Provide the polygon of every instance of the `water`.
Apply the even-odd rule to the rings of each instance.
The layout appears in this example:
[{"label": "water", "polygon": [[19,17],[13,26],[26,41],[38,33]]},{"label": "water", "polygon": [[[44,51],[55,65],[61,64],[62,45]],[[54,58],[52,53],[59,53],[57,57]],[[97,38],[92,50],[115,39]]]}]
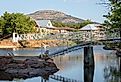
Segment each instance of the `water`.
[{"label": "water", "polygon": [[[14,49],[9,48],[7,49],[0,49],[0,56],[4,55],[8,55],[6,54],[10,52],[14,53],[15,56],[39,56],[39,55],[44,53],[46,51],[42,48],[12,48]],[[51,53],[52,53],[59,50],[66,48],[67,47],[55,47],[51,48],[48,48],[50,52]]]},{"label": "water", "polygon": [[[95,67],[93,81],[94,82],[111,82],[111,81],[113,77],[113,81],[118,82],[118,81],[120,82],[121,80],[120,80],[121,78],[119,77],[112,76],[110,70],[113,66],[114,67],[118,70],[119,67],[118,60],[115,55],[115,52],[111,50],[103,50],[102,46],[94,46],[94,51]],[[55,75],[59,75],[59,76],[61,75],[63,77],[77,80],[81,82],[84,82],[84,74],[83,53],[83,49],[81,49],[64,55],[62,56],[60,56],[53,58],[55,63],[56,63],[57,66],[60,70],[56,73],[55,74]],[[27,49],[10,50],[10,49],[3,50],[5,49],[0,50],[0,53],[2,53],[6,54],[8,51],[12,52],[17,55],[31,55],[33,56],[38,55],[44,52],[44,50],[40,48],[34,48],[36,49],[30,48],[32,49],[27,48],[29,49],[25,48]],[[41,77],[33,77],[35,78],[30,78],[25,80],[21,79],[18,79],[12,82],[44,82]],[[53,52],[60,49],[62,49],[65,47],[61,47],[59,48],[49,48],[50,52]],[[49,82],[61,82],[59,81],[49,78]],[[4,82],[7,82],[5,80]],[[2,82],[4,81],[0,81],[1,82]]]}]

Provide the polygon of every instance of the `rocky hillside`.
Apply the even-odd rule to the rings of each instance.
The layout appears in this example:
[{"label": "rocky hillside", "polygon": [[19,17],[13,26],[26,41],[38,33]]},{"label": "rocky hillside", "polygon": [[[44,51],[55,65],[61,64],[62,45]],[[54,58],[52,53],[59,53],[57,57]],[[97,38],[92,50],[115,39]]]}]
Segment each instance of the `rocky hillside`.
[{"label": "rocky hillside", "polygon": [[28,15],[33,18],[39,20],[43,20],[41,19],[46,20],[56,21],[64,23],[80,23],[84,21],[85,20],[74,17],[70,15],[68,15],[62,12],[51,10],[40,10],[42,11],[37,11],[33,13],[29,14]]}]

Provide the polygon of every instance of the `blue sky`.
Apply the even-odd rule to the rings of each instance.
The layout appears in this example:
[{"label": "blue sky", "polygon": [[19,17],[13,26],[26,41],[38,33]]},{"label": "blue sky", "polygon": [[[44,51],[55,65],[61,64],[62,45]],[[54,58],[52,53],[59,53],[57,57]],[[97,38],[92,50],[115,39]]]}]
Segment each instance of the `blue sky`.
[{"label": "blue sky", "polygon": [[104,20],[103,14],[107,14],[107,10],[103,5],[95,4],[100,2],[100,0],[0,0],[0,15],[2,15],[5,11],[12,12],[10,13],[15,12],[23,13],[25,14],[32,13],[39,10],[55,10],[60,11],[73,16],[84,19],[89,19],[93,21],[102,23]]}]

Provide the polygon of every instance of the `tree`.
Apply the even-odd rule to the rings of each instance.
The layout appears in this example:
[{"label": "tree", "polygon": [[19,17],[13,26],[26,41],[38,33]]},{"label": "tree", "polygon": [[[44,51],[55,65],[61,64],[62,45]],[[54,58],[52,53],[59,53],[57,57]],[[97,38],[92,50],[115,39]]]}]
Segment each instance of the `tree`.
[{"label": "tree", "polygon": [[[116,28],[120,30],[120,38],[121,36],[121,0],[109,0],[109,3],[110,7],[109,5],[110,11],[109,10],[108,15],[103,16],[107,18],[108,19],[104,21],[106,25],[112,29]],[[119,47],[121,48],[121,42]]]},{"label": "tree", "polygon": [[54,21],[52,21],[53,26],[58,27],[68,27],[72,28],[79,29],[88,24],[94,23],[90,21],[92,20],[86,20],[80,23],[65,23]]},{"label": "tree", "polygon": [[4,34],[3,33],[4,21],[2,21],[1,17],[0,20],[0,35]]},{"label": "tree", "polygon": [[4,15],[0,17],[0,31],[1,31],[3,35],[12,34],[14,32],[21,34],[22,33],[30,33],[35,32],[35,27],[34,29],[35,23],[30,17],[29,17],[20,13],[11,13],[13,14],[6,12],[3,14]]},{"label": "tree", "polygon": [[91,24],[94,23],[90,20],[88,19],[84,21],[85,22],[80,23],[80,26],[81,28],[87,25],[87,24]]}]

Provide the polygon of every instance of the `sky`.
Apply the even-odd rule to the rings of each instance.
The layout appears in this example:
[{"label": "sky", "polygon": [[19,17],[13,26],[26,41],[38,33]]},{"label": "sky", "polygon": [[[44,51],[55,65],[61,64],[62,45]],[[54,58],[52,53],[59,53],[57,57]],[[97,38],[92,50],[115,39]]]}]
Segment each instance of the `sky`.
[{"label": "sky", "polygon": [[22,13],[27,14],[32,13],[39,10],[53,10],[60,11],[73,16],[80,18],[85,20],[88,19],[95,22],[104,23],[102,22],[106,19],[102,16],[107,14],[107,9],[102,5],[96,4],[101,2],[101,0],[0,0],[0,15],[4,15],[2,14],[6,11],[10,13],[17,13],[15,12],[20,13]]}]

